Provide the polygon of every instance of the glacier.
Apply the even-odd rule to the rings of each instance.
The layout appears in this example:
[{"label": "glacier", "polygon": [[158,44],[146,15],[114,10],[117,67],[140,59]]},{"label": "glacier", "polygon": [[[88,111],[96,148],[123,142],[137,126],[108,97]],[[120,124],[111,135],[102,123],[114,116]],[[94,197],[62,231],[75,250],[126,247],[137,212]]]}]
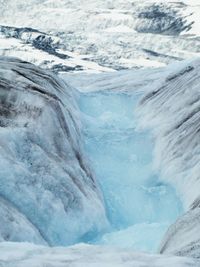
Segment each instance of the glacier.
[{"label": "glacier", "polygon": [[0,266],[5,267],[42,267],[46,266],[57,267],[98,267],[102,266],[111,267],[167,267],[171,266],[178,267],[196,267],[200,266],[200,263],[190,258],[170,256],[171,255],[163,256],[158,254],[154,255],[135,252],[127,250],[114,249],[110,247],[96,246],[81,244],[66,248],[64,247],[55,247],[51,248],[27,243],[16,243],[4,242],[0,244]]},{"label": "glacier", "polygon": [[86,266],[96,267],[100,266],[169,267],[200,267],[200,246],[199,143],[199,122],[200,44],[200,5],[198,0],[108,0],[104,1],[38,0],[0,0],[0,267]]},{"label": "glacier", "polygon": [[176,223],[169,228],[159,250],[163,253],[173,253],[177,255],[188,255],[200,258],[199,229],[199,182],[199,113],[199,99],[200,61],[198,59],[187,61],[186,63],[176,67],[176,71],[167,76],[164,83],[154,88],[140,101],[139,112],[141,127],[151,128],[156,139],[155,152],[155,168],[160,171],[163,178],[173,184],[179,193],[185,206],[187,213],[178,219]]},{"label": "glacier", "polygon": [[30,0],[29,2],[22,0],[0,0],[0,54],[7,56],[14,56],[33,63],[45,68],[49,68],[56,71],[79,71],[83,70],[98,71],[118,70],[130,68],[153,67],[161,67],[173,62],[198,56],[200,51],[199,44],[199,38],[200,34],[199,27],[200,23],[199,18],[200,6],[198,0],[179,0],[175,1],[145,0],[104,0],[106,1],[92,0],[88,1],[80,0],[75,2],[68,0],[59,0],[55,1],[45,0]]},{"label": "glacier", "polygon": [[[196,127],[192,116],[184,117],[191,112],[196,114],[198,102],[199,60],[188,61],[159,69],[130,70],[117,72],[99,74],[69,73],[61,75],[65,82],[50,72],[41,69],[29,63],[13,58],[1,58],[1,132],[1,160],[0,183],[1,197],[0,208],[2,216],[1,221],[5,227],[1,227],[0,266],[62,266],[99,266],[103,263],[107,266],[170,266],[200,266],[199,258],[198,233],[198,190],[196,190],[198,180],[192,175],[193,167],[189,165],[185,174],[182,169],[173,168],[174,159],[165,146],[168,134],[173,136],[173,129],[177,131],[192,119],[191,124]],[[180,95],[183,91],[187,95],[174,112],[175,105],[159,104],[159,94],[166,92],[168,101],[174,103],[174,97],[180,99]],[[159,162],[163,163],[162,154],[169,164],[159,166]],[[82,242],[91,244],[80,244],[70,247],[57,247],[70,245]],[[188,185],[193,180],[194,189],[188,190]],[[168,122],[170,115],[174,118],[173,125]],[[159,128],[160,121],[164,122],[162,132]],[[154,253],[137,253],[138,250]],[[164,109],[158,113],[158,106]],[[179,146],[171,146],[179,150]],[[160,254],[156,254],[159,246]],[[178,160],[185,160],[179,156]]]},{"label": "glacier", "polygon": [[[131,248],[147,251],[156,251],[163,233],[165,232],[167,228],[178,216],[182,211],[181,204],[170,186],[161,181],[152,168],[152,160],[153,142],[148,133],[136,131],[136,118],[134,118],[134,109],[141,96],[135,92],[129,93],[114,91],[116,92],[108,92],[105,90],[96,92],[79,94],[78,105],[82,113],[82,120],[85,149],[100,185],[104,196],[107,213],[112,229],[96,242],[106,244],[112,243],[121,247],[133,247]],[[123,238],[125,239],[122,246],[121,242]],[[145,240],[149,235],[148,242]],[[143,235],[136,233],[147,233]]]},{"label": "glacier", "polygon": [[55,76],[26,62],[11,58],[4,58],[0,57],[0,127],[0,165],[0,195],[2,216],[1,221],[1,239],[9,241],[31,241],[31,235],[36,243],[55,245],[68,245],[77,242],[94,227],[97,231],[107,226],[107,222],[101,193],[94,177],[81,151],[80,134],[75,102],[73,98],[73,90]]}]

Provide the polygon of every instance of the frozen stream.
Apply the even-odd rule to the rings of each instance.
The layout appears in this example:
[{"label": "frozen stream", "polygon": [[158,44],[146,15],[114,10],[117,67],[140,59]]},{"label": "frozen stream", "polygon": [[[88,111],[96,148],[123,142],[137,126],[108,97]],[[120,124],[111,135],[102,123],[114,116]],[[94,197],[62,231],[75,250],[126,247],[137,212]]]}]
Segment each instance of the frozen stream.
[{"label": "frozen stream", "polygon": [[152,168],[152,159],[153,141],[148,133],[141,132],[137,132],[134,117],[134,110],[139,96],[122,93],[105,92],[85,93],[80,93],[79,106],[82,112],[82,120],[84,135],[84,144],[86,152],[103,192],[109,220],[111,225],[107,232],[102,234],[91,241],[91,236],[87,241],[95,243],[112,245],[121,247],[137,249],[144,251],[156,251],[160,241],[164,233],[168,227],[177,217],[182,211],[182,206],[172,187],[164,183],[159,178],[154,172]]}]

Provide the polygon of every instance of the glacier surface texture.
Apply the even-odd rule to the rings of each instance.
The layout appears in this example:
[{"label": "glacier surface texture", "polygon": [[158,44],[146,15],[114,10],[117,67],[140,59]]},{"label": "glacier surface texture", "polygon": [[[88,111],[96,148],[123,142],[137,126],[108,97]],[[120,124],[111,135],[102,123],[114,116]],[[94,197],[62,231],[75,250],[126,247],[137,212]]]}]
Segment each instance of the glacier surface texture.
[{"label": "glacier surface texture", "polygon": [[[97,79],[87,86],[84,93],[84,78],[78,77],[82,87],[78,92],[56,76],[29,63],[11,58],[1,58],[1,173],[1,210],[2,218],[1,241],[26,241],[44,245],[47,247],[29,245],[25,243],[1,243],[0,263],[4,266],[12,266],[11,261],[20,265],[42,266],[51,261],[54,266],[60,266],[64,263],[71,262],[77,266],[87,266],[88,253],[96,253],[90,260],[91,267],[104,261],[108,266],[113,264],[143,266],[167,266],[171,262],[179,266],[198,266],[199,262],[190,258],[153,254],[132,254],[131,249],[156,252],[161,239],[168,226],[172,224],[162,241],[160,248],[160,253],[199,257],[198,224],[198,190],[195,191],[198,181],[192,174],[193,168],[198,166],[189,165],[186,172],[180,168],[173,168],[174,154],[164,146],[173,131],[166,127],[171,127],[176,131],[194,116],[187,116],[188,120],[182,118],[187,114],[184,110],[187,106],[195,117],[198,101],[199,61],[197,60],[178,65],[159,71],[161,78],[157,80],[158,71],[153,70],[143,79],[139,74],[145,74],[146,70],[124,72],[125,79],[121,78],[122,83],[135,76],[139,77],[125,88],[110,91],[109,84],[105,83],[104,90],[99,91],[99,78],[118,79],[118,74],[99,74]],[[177,107],[181,115],[167,108],[167,117],[159,117],[165,114],[165,106],[162,102],[162,112],[156,113],[159,94],[164,92],[168,93],[168,102],[173,101],[181,89],[188,93],[183,106]],[[80,245],[69,248],[48,248],[48,245],[68,245],[80,242],[99,244],[94,246]],[[67,81],[78,75],[69,74],[63,76]],[[189,153],[189,149],[180,155],[177,160],[184,160],[185,154]],[[160,165],[163,161],[162,155],[167,160],[166,169]],[[183,210],[187,212],[173,224],[176,218]],[[163,123],[162,131],[156,131],[161,119]],[[152,88],[147,91],[146,86],[151,79]],[[167,123],[171,113],[174,125]],[[16,246],[20,248],[20,254],[14,253]],[[82,259],[74,257],[72,253],[82,255]],[[138,84],[132,91],[127,89],[134,84]],[[194,189],[188,190],[191,179]],[[174,83],[178,83],[178,89],[174,90]],[[55,259],[44,255],[57,255]],[[98,252],[103,257],[97,258]],[[141,86],[141,78],[145,84]],[[171,146],[179,150],[179,146]],[[33,256],[27,258],[28,253]],[[151,104],[151,113],[148,109]]]},{"label": "glacier surface texture", "polygon": [[200,267],[200,97],[200,0],[87,0],[0,0],[0,267],[127,267]]},{"label": "glacier surface texture", "polygon": [[50,245],[65,245],[77,242],[89,231],[93,228],[97,231],[102,229],[107,224],[102,197],[97,184],[81,152],[80,135],[78,121],[76,117],[76,110],[71,89],[63,82],[50,73],[40,69],[29,63],[14,59],[0,58],[0,137],[0,160],[1,164],[0,173],[0,197],[1,223],[0,236],[1,240],[14,241],[32,241],[38,243],[46,243]]}]

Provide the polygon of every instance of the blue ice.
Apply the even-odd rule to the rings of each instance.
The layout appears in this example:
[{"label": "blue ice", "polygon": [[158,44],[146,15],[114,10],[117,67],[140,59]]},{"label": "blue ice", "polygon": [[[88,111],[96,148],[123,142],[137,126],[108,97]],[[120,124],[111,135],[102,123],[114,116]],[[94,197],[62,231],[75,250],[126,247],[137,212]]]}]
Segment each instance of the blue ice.
[{"label": "blue ice", "polygon": [[151,135],[145,132],[138,132],[136,129],[136,120],[134,116],[134,110],[138,101],[139,95],[124,93],[99,91],[94,93],[81,93],[79,100],[79,106],[82,113],[82,120],[85,151],[102,190],[104,196],[107,214],[111,227],[108,231],[92,241],[101,244],[114,245],[120,247],[138,249],[144,251],[156,251],[159,245],[161,239],[168,227],[178,216],[182,211],[182,206],[173,188],[159,179],[158,175],[153,171],[152,164],[153,141]]}]

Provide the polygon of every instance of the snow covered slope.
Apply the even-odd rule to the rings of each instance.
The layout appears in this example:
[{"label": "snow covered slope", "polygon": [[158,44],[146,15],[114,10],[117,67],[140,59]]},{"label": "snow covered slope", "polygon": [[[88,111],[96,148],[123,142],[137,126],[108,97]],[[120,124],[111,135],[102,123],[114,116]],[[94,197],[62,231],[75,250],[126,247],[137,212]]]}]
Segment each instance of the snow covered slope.
[{"label": "snow covered slope", "polygon": [[102,230],[107,224],[102,198],[94,177],[85,161],[81,148],[81,139],[79,131],[79,121],[72,89],[59,79],[48,72],[38,68],[29,63],[12,58],[0,58],[0,209],[1,213],[0,220],[0,240],[25,241],[53,245],[65,245],[80,241],[89,232]]},{"label": "snow covered slope", "polygon": [[71,71],[85,69],[101,69],[100,66],[92,65],[89,61],[95,62],[106,67],[117,69],[148,66],[153,67],[163,66],[175,60],[179,60],[192,57],[198,55],[200,51],[199,39],[200,33],[199,29],[200,21],[200,6],[198,0],[189,1],[187,0],[177,1],[139,0],[116,0],[96,1],[92,0],[88,1],[82,0],[77,1],[63,0],[56,1],[48,0],[32,0],[28,1],[20,0],[0,0],[0,25],[7,26],[21,27],[21,29],[9,29],[1,28],[0,53],[6,55],[17,56],[43,66],[57,70]]},{"label": "snow covered slope", "polygon": [[6,242],[0,243],[0,267],[44,267],[48,266],[55,267],[103,267],[101,266],[110,267],[167,267],[171,266],[176,267],[200,267],[200,262],[196,260],[188,258],[180,257],[148,254],[133,252],[129,250],[122,250],[109,247],[95,246],[91,246],[82,244],[67,248],[59,247],[49,248],[26,243],[15,243]]},{"label": "snow covered slope", "polygon": [[46,69],[51,69],[55,72],[63,71],[68,72],[85,70],[106,71],[112,71],[112,69],[100,66],[97,63],[81,59],[83,58],[75,53],[72,53],[65,50],[60,39],[56,36],[39,31],[36,29],[25,27],[20,28],[16,27],[0,26],[0,54],[6,56],[14,56],[22,58],[22,59],[36,64]]}]

